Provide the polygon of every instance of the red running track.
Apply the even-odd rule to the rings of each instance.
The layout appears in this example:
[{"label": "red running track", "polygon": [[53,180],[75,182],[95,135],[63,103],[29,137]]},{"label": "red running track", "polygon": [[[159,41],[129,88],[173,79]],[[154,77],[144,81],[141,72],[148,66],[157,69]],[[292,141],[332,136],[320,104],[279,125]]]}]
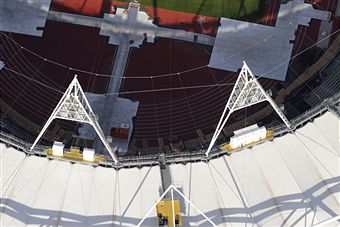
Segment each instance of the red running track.
[{"label": "red running track", "polygon": [[265,13],[263,19],[263,24],[267,25],[274,26],[276,22],[278,14],[280,8],[281,0],[270,0],[265,10]]},{"label": "red running track", "polygon": [[110,1],[104,0],[52,0],[51,5],[51,9],[62,12],[71,13],[89,16],[98,17],[103,17],[104,13],[111,11],[110,10]]}]

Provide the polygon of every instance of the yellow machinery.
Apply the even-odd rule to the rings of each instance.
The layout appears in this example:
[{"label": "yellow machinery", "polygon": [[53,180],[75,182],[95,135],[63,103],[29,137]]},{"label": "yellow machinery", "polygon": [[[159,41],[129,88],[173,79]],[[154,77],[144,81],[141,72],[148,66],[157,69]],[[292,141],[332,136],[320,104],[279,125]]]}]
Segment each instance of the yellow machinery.
[{"label": "yellow machinery", "polygon": [[[65,150],[63,155],[64,156],[60,157],[69,160],[74,160],[83,162],[92,163],[91,161],[87,161],[83,159],[83,155],[79,149],[77,148],[72,147],[70,150]],[[100,156],[96,155],[95,156],[93,163],[98,163],[99,161],[103,161],[106,159]],[[47,156],[53,156],[53,153],[51,148],[47,148],[46,151]]]},{"label": "yellow machinery", "polygon": [[[179,200],[175,200],[173,201],[169,199],[165,199],[157,204],[156,209],[160,226],[166,225],[169,227],[181,227],[182,225],[182,220],[180,212],[180,202]],[[175,223],[173,223],[173,214],[175,214]],[[174,205],[174,213],[172,208]]]},{"label": "yellow machinery", "polygon": [[79,161],[83,160],[83,156],[79,149],[76,148],[72,148],[68,151],[64,151],[64,158],[76,160],[80,160]]},{"label": "yellow machinery", "polygon": [[247,144],[246,145],[242,147],[232,148],[230,144],[226,144],[221,146],[220,149],[223,150],[227,150],[231,152],[237,151],[243,148],[251,147],[252,146],[256,144],[264,141],[267,140],[271,139],[273,136],[272,132],[271,130],[267,130],[266,133],[266,138],[259,140],[258,141]]}]

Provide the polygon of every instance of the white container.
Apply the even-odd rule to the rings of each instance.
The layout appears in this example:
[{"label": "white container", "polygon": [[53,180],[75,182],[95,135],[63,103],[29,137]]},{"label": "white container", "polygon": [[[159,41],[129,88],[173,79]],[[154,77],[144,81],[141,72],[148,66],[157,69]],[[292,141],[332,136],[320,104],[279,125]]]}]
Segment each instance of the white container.
[{"label": "white container", "polygon": [[94,161],[95,155],[95,151],[94,149],[84,148],[83,153],[83,160],[90,161]]},{"label": "white container", "polygon": [[62,142],[54,141],[52,148],[52,152],[53,156],[63,156],[64,148],[64,144]]},{"label": "white container", "polygon": [[232,148],[236,148],[241,147],[246,145],[260,140],[266,138],[266,128],[264,127],[259,128],[257,125],[257,124],[244,128],[236,131],[234,131],[234,136],[230,138],[230,144]]}]

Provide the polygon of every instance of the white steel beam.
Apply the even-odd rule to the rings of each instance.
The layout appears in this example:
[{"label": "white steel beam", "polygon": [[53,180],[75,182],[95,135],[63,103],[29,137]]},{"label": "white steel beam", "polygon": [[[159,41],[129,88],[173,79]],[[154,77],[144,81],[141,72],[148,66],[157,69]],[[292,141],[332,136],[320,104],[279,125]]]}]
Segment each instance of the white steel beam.
[{"label": "white steel beam", "polygon": [[54,119],[61,119],[79,122],[83,123],[87,123],[93,126],[95,130],[98,135],[114,161],[116,163],[118,162],[118,158],[114,153],[99,125],[96,117],[80,85],[76,74],[72,81],[52,113],[32,145],[30,149],[31,150],[33,149],[49,126]]},{"label": "white steel beam", "polygon": [[[340,215],[338,215],[336,216],[321,222],[312,226],[313,227],[319,227],[328,225],[332,223],[334,223],[334,226],[339,226],[340,216]],[[336,222],[338,223],[335,223]]]},{"label": "white steel beam", "polygon": [[175,212],[174,199],[173,190],[171,187],[171,196],[172,202],[171,200],[172,204],[172,209],[173,221],[172,219],[173,223],[173,226],[176,226],[176,221],[175,223],[176,217],[175,216]]},{"label": "white steel beam", "polygon": [[[205,154],[207,155],[209,154],[217,139],[224,127],[231,114],[235,111],[246,107],[251,106],[264,101],[268,101],[282,120],[291,131],[293,129],[289,121],[269,95],[264,90],[249,68],[245,62],[243,62],[243,66],[226,105],[212,138],[208,148]],[[226,115],[227,110],[229,110],[228,114]]]}]

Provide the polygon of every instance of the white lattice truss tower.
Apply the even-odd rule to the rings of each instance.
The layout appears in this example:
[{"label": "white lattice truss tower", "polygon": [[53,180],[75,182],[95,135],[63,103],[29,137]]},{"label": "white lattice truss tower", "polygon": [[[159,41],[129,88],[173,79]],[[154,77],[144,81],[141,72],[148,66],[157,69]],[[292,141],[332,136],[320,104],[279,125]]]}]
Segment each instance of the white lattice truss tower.
[{"label": "white lattice truss tower", "polygon": [[187,202],[197,211],[213,226],[216,227],[216,225],[212,222],[210,218],[209,218],[197,207],[182,193],[174,186],[172,185],[170,185],[164,192],[160,197],[154,204],[143,218],[137,225],[137,227],[140,227],[145,220],[156,207],[159,202],[164,198],[166,194],[170,191],[171,195],[172,206],[172,210],[173,214],[172,215],[173,219],[173,223],[175,223],[175,218],[174,194],[173,195],[174,190]]},{"label": "white lattice truss tower", "polygon": [[[243,62],[243,66],[234,87],[220,119],[212,138],[208,148],[205,154],[208,155],[217,140],[219,135],[223,129],[228,119],[233,112],[237,110],[251,106],[264,101],[268,101],[276,112],[280,117],[289,129],[292,130],[292,127],[289,121],[285,116],[280,109],[273,100],[268,94],[262,87],[249,68],[245,62]],[[229,111],[226,115],[227,109]]]},{"label": "white lattice truss tower", "polygon": [[61,119],[85,123],[92,125],[98,135],[115,163],[119,162],[111,147],[105,137],[105,136],[100,127],[96,117],[80,85],[76,74],[72,81],[52,113],[29,150],[32,150],[40,139],[43,134],[54,119]]}]

